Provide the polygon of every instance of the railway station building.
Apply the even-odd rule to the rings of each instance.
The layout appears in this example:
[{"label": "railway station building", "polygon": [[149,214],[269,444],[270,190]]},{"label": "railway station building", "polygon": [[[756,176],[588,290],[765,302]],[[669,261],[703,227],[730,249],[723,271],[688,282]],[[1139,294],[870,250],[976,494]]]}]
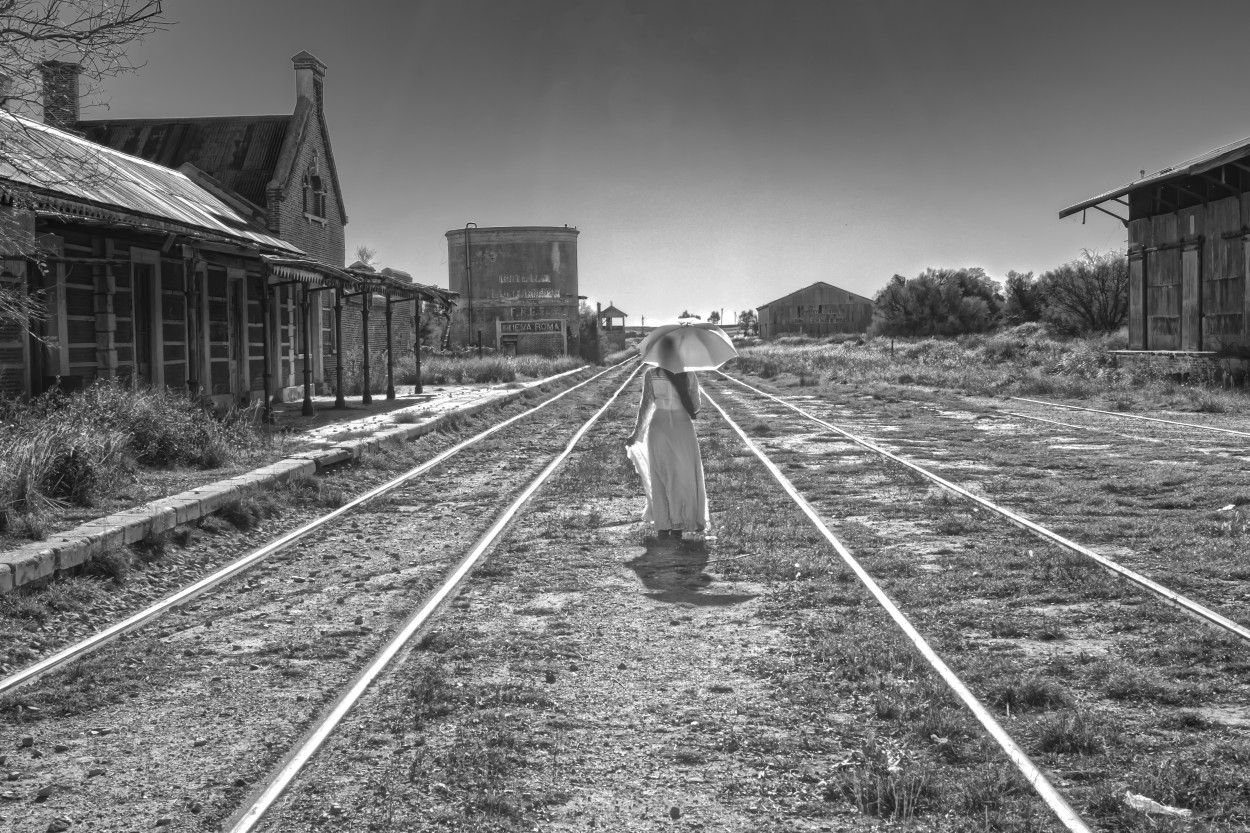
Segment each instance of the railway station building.
[{"label": "railway station building", "polygon": [[463,348],[481,344],[505,354],[533,354],[561,355],[577,351],[575,341],[579,332],[579,301],[576,228],[536,226],[478,228],[473,225],[446,232],[448,247],[449,288],[460,298],[448,332],[448,342]]},{"label": "railway station building", "polygon": [[[211,399],[215,406],[304,397],[337,375],[354,321],[361,345],[368,325],[380,350],[394,334],[395,313],[427,302],[446,310],[453,302],[450,292],[413,283],[409,275],[343,268],[343,212],[319,106],[322,66],[311,55],[296,55],[297,101],[295,114],[266,134],[262,120],[192,120],[186,123],[92,123],[78,120],[78,67],[57,62],[45,63],[43,123],[0,110],[0,137],[11,163],[0,169],[0,279],[16,297],[42,298],[47,314],[0,321],[0,395],[36,395],[56,386],[68,390],[113,377],[181,390]],[[410,313],[396,343],[412,345]],[[369,304],[378,299],[386,307],[367,325]],[[216,169],[215,175],[200,169],[191,158]],[[354,301],[358,314],[343,308]]]},{"label": "railway station building", "polygon": [[1113,217],[1125,227],[1128,253],[1128,351],[1158,355],[1181,354],[1173,359],[1243,355],[1250,342],[1250,161],[1250,137],[1165,168],[1061,209],[1060,219],[1093,209]]},{"label": "railway station building", "polygon": [[769,339],[784,335],[824,336],[843,333],[866,333],[872,321],[874,302],[867,298],[820,281],[757,308],[759,332],[762,338]]}]

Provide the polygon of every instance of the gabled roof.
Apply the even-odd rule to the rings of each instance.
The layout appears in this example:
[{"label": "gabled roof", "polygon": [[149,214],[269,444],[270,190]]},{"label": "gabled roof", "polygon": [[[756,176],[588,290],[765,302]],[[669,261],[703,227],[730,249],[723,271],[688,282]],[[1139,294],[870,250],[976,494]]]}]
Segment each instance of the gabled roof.
[{"label": "gabled roof", "polygon": [[1152,186],[1185,176],[1201,174],[1238,160],[1250,156],[1250,137],[1220,147],[1175,165],[1169,166],[1141,178],[1060,210],[1058,218],[1062,219],[1083,210],[1123,196],[1138,189]]},{"label": "gabled roof", "polygon": [[209,175],[223,186],[259,207],[264,208],[266,187],[275,177],[275,172],[284,143],[293,121],[292,115],[269,115],[209,118],[161,119],[120,119],[80,121],[74,126],[89,140],[170,168],[177,168],[188,162]]},{"label": "gabled roof", "polygon": [[758,306],[756,310],[783,304],[793,297],[801,293],[817,287],[823,287],[841,292],[870,304],[876,303],[873,300],[840,288],[823,281],[817,281],[801,289],[797,290],[768,303]]},{"label": "gabled roof", "polygon": [[602,316],[608,318],[626,318],[627,314],[623,311],[610,304],[608,307],[602,310]]},{"label": "gabled roof", "polygon": [[178,171],[105,147],[73,134],[0,110],[0,195],[8,199],[21,190],[39,211],[90,220],[179,232],[201,233],[270,250],[302,255],[301,250],[249,224],[244,216]]},{"label": "gabled roof", "polygon": [[[76,122],[75,128],[92,141],[174,169],[188,163],[207,174],[223,186],[262,210],[266,207],[266,191],[272,184],[285,192],[292,178],[300,141],[305,135],[314,112],[313,102],[301,96],[292,115],[233,116],[221,117],[88,120]],[[327,129],[323,118],[317,120],[329,173],[335,184],[334,195],[343,223],[348,220]]]}]

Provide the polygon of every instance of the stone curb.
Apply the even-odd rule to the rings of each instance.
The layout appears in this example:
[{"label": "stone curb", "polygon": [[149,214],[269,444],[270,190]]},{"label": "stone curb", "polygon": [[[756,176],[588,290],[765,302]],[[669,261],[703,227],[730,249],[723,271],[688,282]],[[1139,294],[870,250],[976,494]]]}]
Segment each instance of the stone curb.
[{"label": "stone curb", "polygon": [[[488,408],[503,405],[523,396],[526,390],[563,379],[589,369],[588,365],[515,388],[491,388],[481,399],[410,424],[381,424],[370,436],[343,441],[325,449],[295,453],[260,468],[88,522],[43,540],[0,554],[0,593],[7,593],[24,585],[54,576],[56,572],[84,564],[98,554],[120,545],[131,544],[210,514],[250,492],[300,476],[310,476],[323,469],[356,459],[387,441],[406,441],[436,431],[450,420],[474,415]],[[420,409],[416,406],[392,413]]]}]

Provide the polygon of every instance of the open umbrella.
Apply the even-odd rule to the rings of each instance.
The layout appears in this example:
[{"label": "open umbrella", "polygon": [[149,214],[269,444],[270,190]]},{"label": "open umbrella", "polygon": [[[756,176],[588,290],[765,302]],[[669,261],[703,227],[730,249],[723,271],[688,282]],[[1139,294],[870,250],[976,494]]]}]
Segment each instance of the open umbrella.
[{"label": "open umbrella", "polygon": [[639,345],[642,363],[655,365],[671,372],[683,372],[715,369],[737,355],[731,339],[725,332],[715,325],[702,323],[684,323],[659,327],[649,333]]}]

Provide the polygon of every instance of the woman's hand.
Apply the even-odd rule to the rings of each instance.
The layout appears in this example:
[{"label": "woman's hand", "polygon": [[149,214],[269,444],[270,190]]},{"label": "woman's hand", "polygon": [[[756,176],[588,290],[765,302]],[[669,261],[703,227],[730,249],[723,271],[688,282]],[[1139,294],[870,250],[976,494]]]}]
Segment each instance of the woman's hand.
[{"label": "woman's hand", "polygon": [[636,433],[632,433],[626,437],[624,441],[626,446],[630,446],[636,442]]}]

